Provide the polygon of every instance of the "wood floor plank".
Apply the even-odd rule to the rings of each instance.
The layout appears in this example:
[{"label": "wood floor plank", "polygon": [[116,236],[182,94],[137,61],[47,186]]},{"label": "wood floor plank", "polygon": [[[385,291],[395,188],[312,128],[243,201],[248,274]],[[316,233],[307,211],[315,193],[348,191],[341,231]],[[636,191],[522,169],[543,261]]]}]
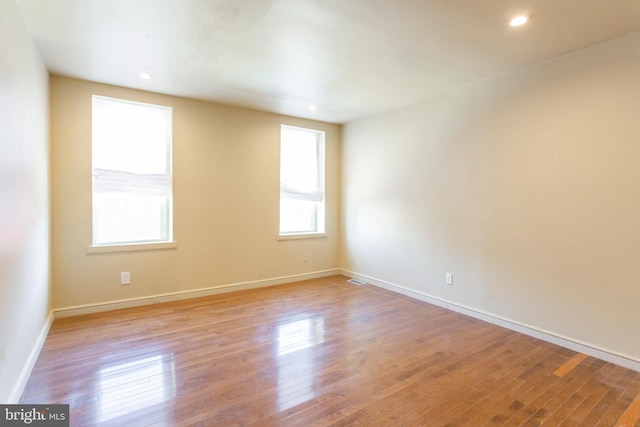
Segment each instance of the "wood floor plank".
[{"label": "wood floor plank", "polygon": [[640,393],[637,396],[627,409],[625,411],[620,418],[616,423],[616,427],[629,427],[636,426],[640,421]]},{"label": "wood floor plank", "polygon": [[624,380],[626,386],[615,402],[611,405],[603,416],[599,421],[597,425],[600,426],[604,426],[615,425],[616,422],[633,402],[634,398],[640,394],[640,382],[636,381],[640,373],[632,371],[627,371],[624,376]]},{"label": "wood floor plank", "polygon": [[640,417],[640,374],[572,351],[370,285],[358,286],[348,283],[342,275],[259,289],[55,320],[21,399],[22,403],[69,403],[72,426],[263,426],[518,425],[635,425]]},{"label": "wood floor plank", "polygon": [[563,399],[565,400],[544,419],[545,424],[557,426],[567,420],[576,409],[590,394],[595,388],[605,380],[608,373],[614,370],[616,366],[598,360],[594,365],[582,375],[569,382],[566,388],[558,395],[559,401]]},{"label": "wood floor plank", "polygon": [[552,373],[559,377],[564,377],[567,373],[574,369],[580,363],[588,357],[582,353],[578,353]]},{"label": "wood floor plank", "polygon": [[610,411],[616,410],[616,403],[624,393],[635,376],[626,375],[629,371],[621,368],[615,370],[608,380],[611,387],[604,396],[581,421],[584,425],[598,425]]}]

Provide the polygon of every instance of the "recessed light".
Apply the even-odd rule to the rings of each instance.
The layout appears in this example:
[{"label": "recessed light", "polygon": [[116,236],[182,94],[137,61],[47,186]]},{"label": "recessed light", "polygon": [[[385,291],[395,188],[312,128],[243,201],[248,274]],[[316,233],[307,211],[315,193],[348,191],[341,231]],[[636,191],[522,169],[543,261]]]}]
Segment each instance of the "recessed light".
[{"label": "recessed light", "polygon": [[152,78],[152,75],[150,73],[146,72],[140,72],[139,75],[140,78],[146,80],[148,80]]},{"label": "recessed light", "polygon": [[510,26],[515,27],[521,26],[528,22],[529,18],[528,17],[524,15],[520,15],[513,18],[510,22]]},{"label": "recessed light", "polygon": [[308,106],[308,110],[311,111],[316,111],[317,109],[316,105],[311,104],[311,105]]}]

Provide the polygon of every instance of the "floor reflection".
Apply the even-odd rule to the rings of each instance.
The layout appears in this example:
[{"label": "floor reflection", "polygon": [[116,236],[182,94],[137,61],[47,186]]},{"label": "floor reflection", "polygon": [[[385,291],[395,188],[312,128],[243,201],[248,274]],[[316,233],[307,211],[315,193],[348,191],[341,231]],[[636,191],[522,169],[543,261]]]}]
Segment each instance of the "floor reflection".
[{"label": "floor reflection", "polygon": [[101,369],[99,373],[98,384],[98,394],[99,418],[102,422],[167,401],[175,397],[176,393],[176,385],[174,357],[172,353],[149,357],[135,361],[115,365]]},{"label": "floor reflection", "polygon": [[278,355],[282,356],[300,350],[305,349],[324,342],[324,319],[321,315],[316,317],[309,318],[284,324],[279,326],[277,332]]},{"label": "floor reflection", "polygon": [[324,318],[318,316],[290,322],[278,326],[276,334],[278,374],[278,407],[281,412],[315,397],[314,386],[317,372],[321,369],[315,366],[316,358],[313,352],[304,350],[324,342],[325,336]]}]

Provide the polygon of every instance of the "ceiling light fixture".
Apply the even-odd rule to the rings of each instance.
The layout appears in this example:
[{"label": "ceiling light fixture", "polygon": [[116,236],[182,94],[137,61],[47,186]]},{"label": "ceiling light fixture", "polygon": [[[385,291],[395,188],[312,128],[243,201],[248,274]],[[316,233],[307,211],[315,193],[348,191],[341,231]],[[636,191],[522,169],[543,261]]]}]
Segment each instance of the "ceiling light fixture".
[{"label": "ceiling light fixture", "polygon": [[510,26],[513,27],[518,27],[523,25],[528,22],[529,18],[528,17],[524,15],[520,15],[513,18],[510,22]]},{"label": "ceiling light fixture", "polygon": [[149,80],[153,77],[152,76],[150,73],[146,72],[140,72],[139,75],[140,78],[145,80]]},{"label": "ceiling light fixture", "polygon": [[308,106],[308,110],[311,111],[316,111],[317,109],[316,105],[311,104],[311,105]]}]

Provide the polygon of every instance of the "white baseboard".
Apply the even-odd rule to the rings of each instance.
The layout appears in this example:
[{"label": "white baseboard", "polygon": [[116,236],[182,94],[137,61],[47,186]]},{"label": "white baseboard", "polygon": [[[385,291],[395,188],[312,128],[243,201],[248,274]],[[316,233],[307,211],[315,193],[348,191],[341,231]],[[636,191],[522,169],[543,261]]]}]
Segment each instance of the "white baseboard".
[{"label": "white baseboard", "polygon": [[35,365],[54,319],[53,311],[50,311],[44,324],[36,340],[28,357],[25,361],[19,376],[9,396],[8,404],[18,404]]},{"label": "white baseboard", "polygon": [[549,331],[496,315],[488,312],[463,305],[395,284],[340,268],[340,274],[352,278],[358,279],[370,284],[395,292],[481,320],[561,346],[614,364],[640,372],[640,360],[630,356],[577,340]]},{"label": "white baseboard", "polygon": [[57,308],[53,310],[55,318],[60,318],[134,307],[207,296],[225,293],[271,286],[305,280],[330,276],[339,274],[339,269],[332,269],[315,272],[293,275],[255,281],[234,283],[221,286],[176,292],[122,300],[113,301],[102,303],[90,304]]}]

